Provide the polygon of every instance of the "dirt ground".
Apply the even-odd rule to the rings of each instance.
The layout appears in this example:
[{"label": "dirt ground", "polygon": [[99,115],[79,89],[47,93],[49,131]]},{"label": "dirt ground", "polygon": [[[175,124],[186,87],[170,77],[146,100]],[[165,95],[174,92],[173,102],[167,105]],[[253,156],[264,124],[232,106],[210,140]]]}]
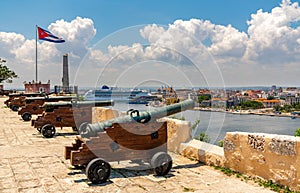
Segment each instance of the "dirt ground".
[{"label": "dirt ground", "polygon": [[113,169],[109,180],[107,183],[96,185],[91,184],[86,178],[84,168],[76,169],[71,166],[68,160],[64,160],[64,146],[69,145],[74,141],[76,135],[71,128],[57,128],[57,133],[54,138],[46,139],[35,129],[31,126],[31,122],[24,122],[19,115],[8,108],[2,103],[8,98],[0,98],[0,192],[7,192],[11,193],[18,192],[56,192],[139,192],[201,192],[252,193],[257,192],[262,193],[273,192],[259,186],[251,181],[246,182],[234,177],[230,177],[216,170],[212,167],[206,166],[178,155],[171,153],[173,161],[173,167],[168,175],[164,177],[158,177],[154,176],[151,170],[136,171],[124,168],[131,162],[111,163]]}]

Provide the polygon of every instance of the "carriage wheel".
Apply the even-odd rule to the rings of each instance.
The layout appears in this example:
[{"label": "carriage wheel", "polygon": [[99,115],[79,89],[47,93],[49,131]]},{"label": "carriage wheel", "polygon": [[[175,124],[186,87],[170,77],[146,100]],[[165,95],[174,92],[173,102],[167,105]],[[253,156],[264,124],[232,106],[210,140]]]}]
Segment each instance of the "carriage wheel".
[{"label": "carriage wheel", "polygon": [[19,108],[18,105],[14,105],[10,107],[12,108],[11,109],[14,111],[18,111]]},{"label": "carriage wheel", "polygon": [[54,126],[51,124],[47,124],[43,126],[41,130],[42,135],[46,138],[52,138],[54,135],[56,131]]},{"label": "carriage wheel", "polygon": [[26,121],[30,121],[32,117],[31,113],[27,112],[26,112],[21,115],[23,120]]},{"label": "carriage wheel", "polygon": [[104,160],[100,158],[96,158],[89,162],[86,169],[86,175],[87,177],[93,184],[102,183],[106,182],[109,177],[111,172],[111,168],[109,163]]},{"label": "carriage wheel", "polygon": [[172,167],[172,160],[171,156],[164,152],[157,152],[152,158],[150,164],[151,162],[151,166],[155,169],[154,170],[155,175],[162,176],[166,175],[171,169]]}]

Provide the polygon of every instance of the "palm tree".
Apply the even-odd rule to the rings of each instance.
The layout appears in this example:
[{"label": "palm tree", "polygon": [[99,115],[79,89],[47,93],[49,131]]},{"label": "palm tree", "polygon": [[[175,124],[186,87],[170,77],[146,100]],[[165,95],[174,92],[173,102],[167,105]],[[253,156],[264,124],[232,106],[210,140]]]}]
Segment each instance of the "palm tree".
[{"label": "palm tree", "polygon": [[0,58],[0,83],[1,83],[6,80],[10,82],[12,81],[12,78],[18,78],[17,74],[13,71],[8,68],[8,67],[3,64],[6,63],[6,60]]}]

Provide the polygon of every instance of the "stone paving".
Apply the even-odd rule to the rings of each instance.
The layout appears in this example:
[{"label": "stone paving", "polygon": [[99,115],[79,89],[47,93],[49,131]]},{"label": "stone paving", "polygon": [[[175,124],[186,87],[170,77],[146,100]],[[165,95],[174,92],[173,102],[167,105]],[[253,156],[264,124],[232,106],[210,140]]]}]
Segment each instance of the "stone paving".
[{"label": "stone paving", "polygon": [[157,177],[152,174],[151,170],[131,170],[130,167],[134,169],[134,163],[129,162],[111,163],[113,169],[108,183],[97,185],[90,184],[85,175],[84,168],[74,168],[69,164],[69,160],[65,160],[63,156],[64,152],[64,146],[69,145],[73,142],[76,136],[70,128],[57,129],[57,133],[54,138],[46,139],[37,131],[32,127],[30,122],[25,122],[16,113],[5,107],[3,102],[7,98],[0,98],[0,192],[18,193],[29,192],[35,192],[39,193],[48,192],[104,192],[204,192],[242,192],[258,192],[262,193],[273,192],[257,185],[250,181],[246,182],[234,177],[229,177],[211,167],[206,166],[178,155],[170,153],[173,159],[173,168],[167,176],[161,177]]}]

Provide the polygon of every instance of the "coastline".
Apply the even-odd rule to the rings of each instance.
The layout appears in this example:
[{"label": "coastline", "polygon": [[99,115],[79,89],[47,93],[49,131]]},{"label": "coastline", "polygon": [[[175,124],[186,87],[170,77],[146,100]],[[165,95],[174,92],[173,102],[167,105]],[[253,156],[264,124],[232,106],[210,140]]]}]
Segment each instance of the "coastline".
[{"label": "coastline", "polygon": [[227,110],[227,111],[223,109],[209,108],[195,107],[194,110],[197,111],[204,111],[217,112],[233,114],[242,115],[255,115],[264,116],[281,117],[299,118],[300,118],[300,116],[298,115],[293,115],[290,113],[283,113],[279,114],[267,112],[264,112],[262,111],[266,111],[270,108],[264,109],[246,110],[241,110],[231,111]]}]

